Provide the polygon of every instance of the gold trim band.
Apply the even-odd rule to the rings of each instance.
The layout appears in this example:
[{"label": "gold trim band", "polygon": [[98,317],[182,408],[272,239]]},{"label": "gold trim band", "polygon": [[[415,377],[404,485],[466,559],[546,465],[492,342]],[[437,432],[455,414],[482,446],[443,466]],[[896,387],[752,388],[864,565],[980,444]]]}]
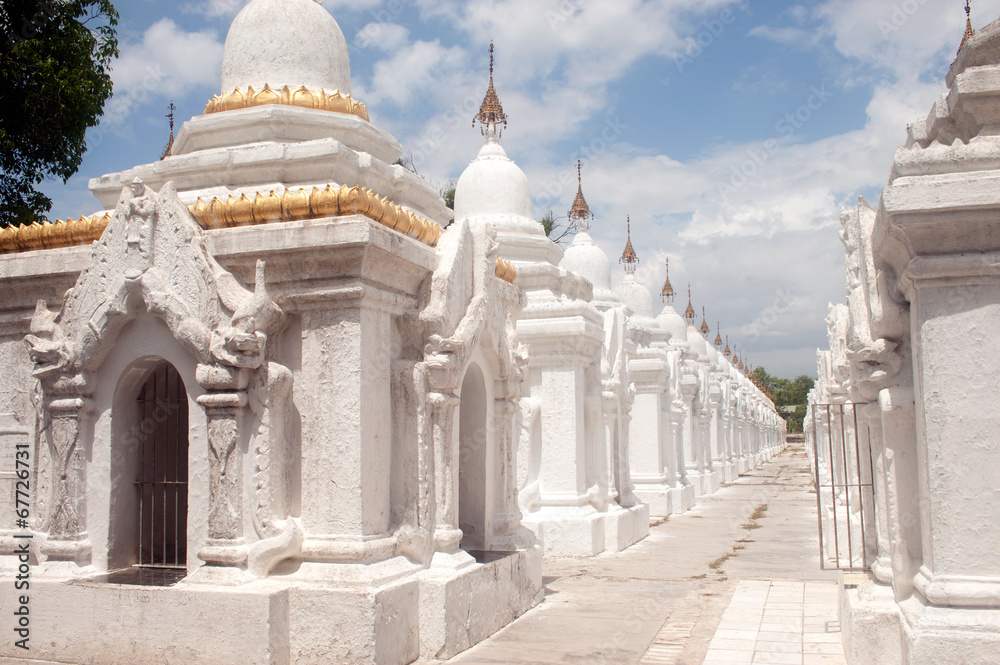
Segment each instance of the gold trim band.
[{"label": "gold trim band", "polygon": [[[440,226],[361,186],[335,188],[328,184],[323,190],[315,186],[311,193],[304,189],[286,191],[280,196],[272,190],[266,196],[258,191],[252,200],[245,193],[238,199],[230,195],[226,201],[216,197],[207,202],[201,198],[188,208],[200,226],[206,229],[229,228],[252,225],[359,214],[433,247],[439,241],[442,231]],[[111,218],[109,213],[87,217],[9,227],[0,230],[0,254],[86,245],[100,239]]]},{"label": "gold trim band", "polygon": [[100,238],[111,219],[110,214],[96,215],[76,219],[58,220],[53,223],[45,222],[19,226],[11,226],[0,230],[0,254],[69,247],[90,244]]},{"label": "gold trim band", "polygon": [[195,218],[203,228],[212,229],[359,214],[431,246],[436,246],[442,232],[439,225],[411,212],[366,188],[342,186],[338,189],[328,184],[323,190],[315,186],[310,194],[306,189],[287,190],[280,196],[272,190],[268,195],[258,192],[252,201],[245,193],[238,199],[230,195],[226,201],[215,197],[210,201],[199,199],[190,209]]},{"label": "gold trim band", "polygon": [[339,92],[328,93],[324,90],[308,90],[304,86],[294,91],[288,85],[279,90],[274,90],[267,83],[261,91],[255,91],[251,85],[245,93],[238,88],[233,92],[215,96],[208,103],[204,111],[204,115],[268,105],[285,105],[354,115],[366,121],[370,121],[365,104]]}]

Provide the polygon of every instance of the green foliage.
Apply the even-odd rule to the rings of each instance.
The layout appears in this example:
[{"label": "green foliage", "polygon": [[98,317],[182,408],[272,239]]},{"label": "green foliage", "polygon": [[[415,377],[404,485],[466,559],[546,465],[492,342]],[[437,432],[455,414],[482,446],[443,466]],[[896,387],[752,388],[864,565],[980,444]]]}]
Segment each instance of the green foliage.
[{"label": "green foliage", "polygon": [[555,221],[552,214],[551,209],[540,221],[541,225],[542,225],[545,232],[546,236],[551,236],[552,231],[555,225]]},{"label": "green foliage", "polygon": [[447,207],[453,211],[454,211],[455,200],[455,196],[457,188],[457,182],[451,179],[445,186],[441,188],[441,195]]},{"label": "green foliage", "polygon": [[60,178],[64,182],[77,172],[86,150],[85,135],[87,129],[98,124],[106,101],[112,96],[111,60],[119,55],[115,29],[119,15],[109,0],[0,0],[0,127],[0,226],[29,223],[43,217],[51,208],[52,201],[34,188],[47,178]]},{"label": "green foliage", "polygon": [[763,367],[759,367],[754,370],[754,375],[771,394],[775,405],[779,410],[783,407],[790,406],[796,406],[795,414],[783,414],[786,419],[789,433],[801,433],[807,405],[809,391],[813,388],[815,379],[807,375],[802,375],[792,380],[778,378],[768,374]]},{"label": "green foliage", "polygon": [[550,208],[539,222],[542,225],[547,237],[557,244],[562,244],[564,240],[572,239],[574,232],[571,226],[563,223],[566,218],[556,216]]}]

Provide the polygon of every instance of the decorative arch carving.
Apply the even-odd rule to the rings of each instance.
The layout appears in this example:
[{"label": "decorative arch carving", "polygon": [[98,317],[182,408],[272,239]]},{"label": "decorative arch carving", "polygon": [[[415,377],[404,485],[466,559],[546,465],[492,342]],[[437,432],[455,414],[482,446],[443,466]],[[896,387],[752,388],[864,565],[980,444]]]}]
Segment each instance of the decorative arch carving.
[{"label": "decorative arch carving", "polygon": [[[210,543],[198,555],[209,564],[242,565],[247,556],[242,536],[242,465],[233,461],[242,413],[248,402],[247,389],[266,362],[266,341],[282,325],[283,313],[266,292],[263,261],[257,264],[255,291],[247,290],[209,254],[200,228],[169,182],[157,194],[137,179],[123,191],[107,229],[93,248],[88,262],[57,314],[50,311],[44,301],[39,301],[26,339],[42,390],[49,458],[56,471],[46,475],[52,480],[38,526],[49,534],[43,553],[52,558],[87,562],[90,548],[85,524],[86,460],[80,445],[81,425],[90,408],[93,374],[112,350],[124,326],[144,310],[164,321],[171,333],[197,361],[197,382],[208,392],[198,399],[208,417],[211,472]],[[273,367],[262,382],[265,391],[274,388],[277,400],[287,393],[288,375]]]}]

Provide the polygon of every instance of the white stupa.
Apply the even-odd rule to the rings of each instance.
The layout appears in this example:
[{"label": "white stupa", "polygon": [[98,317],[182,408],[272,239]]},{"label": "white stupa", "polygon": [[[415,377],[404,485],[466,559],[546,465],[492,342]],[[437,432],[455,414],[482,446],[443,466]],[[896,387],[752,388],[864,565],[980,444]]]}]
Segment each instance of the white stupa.
[{"label": "white stupa", "polygon": [[344,95],[351,94],[351,73],[347,43],[337,22],[323,5],[312,0],[255,0],[242,9],[231,25],[225,44],[221,73],[222,93],[230,93],[239,88],[244,91],[251,87],[260,92],[266,85],[275,91],[287,85],[293,89],[301,87],[312,90],[338,91]]},{"label": "white stupa", "polygon": [[467,220],[473,227],[491,223],[496,230],[500,256],[516,264],[543,263],[558,264],[562,254],[561,249],[549,240],[541,224],[534,220],[532,197],[527,177],[501,146],[500,139],[508,120],[494,86],[494,46],[490,46],[490,79],[487,93],[475,120],[481,124],[485,142],[476,159],[465,169],[456,186],[455,199],[455,217],[457,221]]},{"label": "white stupa", "polygon": [[637,264],[639,260],[631,241],[630,232],[630,219],[627,219],[627,243],[620,261],[625,267],[625,277],[615,290],[615,294],[633,313],[632,320],[649,325],[654,322],[654,316],[652,296],[647,287],[637,280],[635,273]]},{"label": "white stupa", "polygon": [[576,227],[577,233],[559,266],[586,279],[593,285],[593,303],[600,308],[603,303],[618,303],[619,299],[612,289],[610,261],[607,255],[593,240],[588,232],[594,216],[586,201],[582,191],[582,177],[578,162],[578,191],[569,214],[569,223]]}]

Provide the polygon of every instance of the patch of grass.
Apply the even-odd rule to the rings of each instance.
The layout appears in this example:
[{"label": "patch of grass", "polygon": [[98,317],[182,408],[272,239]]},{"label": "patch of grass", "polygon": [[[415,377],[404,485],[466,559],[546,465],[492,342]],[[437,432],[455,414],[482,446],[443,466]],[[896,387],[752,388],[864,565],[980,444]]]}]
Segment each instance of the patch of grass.
[{"label": "patch of grass", "polygon": [[757,522],[765,516],[768,508],[767,504],[759,504],[754,510],[747,521],[742,525],[742,528],[749,531],[761,528],[761,525]]},{"label": "patch of grass", "polygon": [[690,579],[705,579],[707,576],[707,574],[703,574],[699,575],[690,577]]},{"label": "patch of grass", "polygon": [[730,551],[713,561],[708,564],[708,566],[711,570],[716,571],[727,561],[738,554],[734,551]]},{"label": "patch of grass", "polygon": [[[740,551],[746,549],[746,544],[756,542],[745,535],[734,543],[731,550],[713,561],[708,563],[708,568],[719,575],[724,575],[724,572],[721,568],[725,562],[738,556]],[[762,527],[758,521],[764,517],[768,509],[767,503],[757,505],[745,523],[741,525],[742,530],[751,531]],[[718,579],[728,579],[724,576]],[[705,576],[702,576],[694,579],[700,579]]]},{"label": "patch of grass", "polygon": [[689,515],[690,518],[697,519],[702,519],[705,517],[701,515]]},{"label": "patch of grass", "polygon": [[659,518],[650,522],[650,528],[657,527],[669,521],[669,516],[665,517]]}]

